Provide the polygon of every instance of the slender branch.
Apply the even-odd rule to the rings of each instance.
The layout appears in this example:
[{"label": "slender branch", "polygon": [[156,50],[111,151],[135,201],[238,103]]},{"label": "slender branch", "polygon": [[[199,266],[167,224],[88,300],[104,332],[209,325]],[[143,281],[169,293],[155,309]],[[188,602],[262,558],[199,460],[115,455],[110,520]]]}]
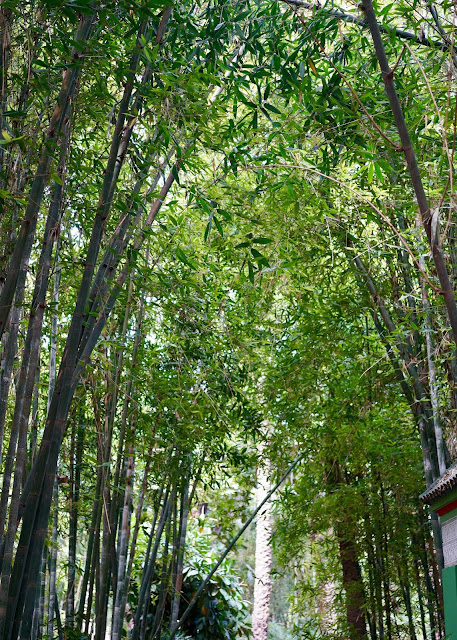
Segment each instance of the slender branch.
[{"label": "slender branch", "polygon": [[[440,33],[443,38],[445,42],[449,37],[443,28],[434,3],[429,3],[428,9],[432,17],[436,27],[436,30]],[[457,56],[455,53],[452,41],[450,41],[447,47],[450,52],[455,66],[457,66]]]},{"label": "slender branch", "polygon": [[303,26],[308,32],[323,56],[324,56],[330,65],[346,84],[350,91],[352,96],[372,125],[381,136],[384,139],[396,150],[400,150],[397,144],[387,136],[376,122],[373,117],[368,111],[359,96],[357,92],[353,87],[343,72],[336,66],[331,57],[326,51],[325,48],[317,37],[313,33],[303,18],[289,0],[283,0],[286,4],[290,5],[291,9]]},{"label": "slender branch", "polygon": [[[289,5],[310,10],[314,10],[318,13],[339,19],[350,24],[355,24],[365,29],[369,28],[366,21],[353,14],[347,13],[341,10],[325,7],[320,8],[314,3],[306,2],[302,0],[287,0]],[[411,32],[396,28],[394,29],[388,29],[380,25],[380,32],[390,34],[394,31],[397,37],[403,40],[410,41],[415,44],[427,47],[434,48],[444,51],[449,51],[450,47],[446,42],[436,40],[432,40],[425,37],[420,37]]]}]

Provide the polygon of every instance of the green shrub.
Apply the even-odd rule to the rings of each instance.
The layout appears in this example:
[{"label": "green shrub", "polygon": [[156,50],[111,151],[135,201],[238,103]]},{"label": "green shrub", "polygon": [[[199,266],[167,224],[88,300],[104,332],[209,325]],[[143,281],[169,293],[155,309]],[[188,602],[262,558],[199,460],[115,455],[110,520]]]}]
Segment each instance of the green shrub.
[{"label": "green shrub", "polygon": [[[234,569],[232,561],[226,558],[211,580],[204,594],[198,599],[193,611],[184,626],[183,632],[191,638],[197,640],[234,640],[241,637],[248,638],[252,634],[248,622],[250,611],[249,603],[244,599],[243,584]],[[182,606],[183,610],[218,559],[223,550],[220,544],[216,542],[210,529],[201,520],[191,524],[188,538],[184,573]]]}]

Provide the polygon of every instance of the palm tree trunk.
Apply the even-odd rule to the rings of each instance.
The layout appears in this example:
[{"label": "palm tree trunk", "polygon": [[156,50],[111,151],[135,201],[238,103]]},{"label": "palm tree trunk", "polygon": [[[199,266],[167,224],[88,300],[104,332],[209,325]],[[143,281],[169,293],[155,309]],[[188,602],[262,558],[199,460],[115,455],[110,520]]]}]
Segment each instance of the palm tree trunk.
[{"label": "palm tree trunk", "polygon": [[344,536],[337,525],[336,532],[338,542],[343,578],[343,584],[346,595],[346,603],[347,619],[350,636],[350,640],[367,640],[366,626],[365,622],[364,607],[365,602],[361,574],[353,541]]},{"label": "palm tree trunk", "polygon": [[[255,551],[255,569],[254,600],[252,616],[253,640],[267,640],[270,616],[270,602],[272,590],[272,581],[271,574],[273,558],[272,553],[271,540],[273,525],[271,502],[268,501],[259,513],[257,520]],[[269,466],[258,466],[257,473],[256,504],[260,504],[271,489],[269,478]]]}]

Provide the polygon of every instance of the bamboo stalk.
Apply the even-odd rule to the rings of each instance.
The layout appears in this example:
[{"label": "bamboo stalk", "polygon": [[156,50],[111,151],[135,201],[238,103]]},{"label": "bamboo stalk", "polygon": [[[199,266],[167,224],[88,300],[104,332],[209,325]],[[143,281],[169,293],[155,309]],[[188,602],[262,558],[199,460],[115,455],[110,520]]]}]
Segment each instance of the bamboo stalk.
[{"label": "bamboo stalk", "polygon": [[83,455],[85,434],[85,429],[82,422],[83,415],[81,415],[78,422],[75,417],[73,424],[71,450],[70,478],[69,533],[69,556],[67,580],[67,590],[65,610],[65,626],[70,629],[74,628],[75,618],[75,594],[76,572],[77,536],[81,480],[81,471]]},{"label": "bamboo stalk", "polygon": [[51,545],[49,557],[49,572],[50,576],[49,581],[48,611],[47,618],[47,638],[53,638],[54,634],[54,621],[55,611],[58,604],[56,595],[57,551],[58,521],[58,511],[59,507],[58,500],[59,493],[58,488],[58,483],[56,478],[54,485],[54,494],[53,498],[54,504],[54,511],[52,521]]},{"label": "bamboo stalk", "polygon": [[135,616],[131,640],[139,640],[141,630],[143,613],[145,608],[147,595],[154,571],[160,543],[165,526],[169,519],[169,514],[171,506],[171,500],[169,496],[169,488],[167,488],[164,498],[162,511],[155,536],[154,544],[149,558],[146,557],[147,563],[144,568]]},{"label": "bamboo stalk", "polygon": [[[76,80],[79,74],[81,67],[79,60],[81,56],[81,46],[73,48],[70,58],[71,62],[64,74],[62,85],[57,99],[57,103],[51,118],[41,156],[30,191],[28,202],[22,224],[10,262],[7,277],[0,295],[0,337],[4,332],[17,284],[20,271],[23,265],[28,263],[40,207],[45,187],[50,170],[54,144],[58,137],[62,128],[70,102],[76,88]],[[91,33],[96,13],[92,11],[82,19],[74,39],[83,46],[88,42]]]},{"label": "bamboo stalk", "polygon": [[58,456],[65,430],[68,413],[74,390],[71,382],[74,376],[74,367],[76,366],[78,346],[92,278],[100,246],[101,237],[111,205],[110,196],[113,174],[120,142],[120,135],[123,128],[133,85],[133,77],[130,83],[126,83],[123,98],[121,102],[100,197],[87,252],[85,266],[70,327],[53,398],[50,405],[42,441],[35,465],[29,477],[30,481],[24,490],[24,497],[27,503],[21,531],[21,539],[16,556],[11,583],[13,591],[10,598],[9,610],[6,614],[9,620],[13,620],[20,599],[19,590],[27,589],[30,597],[35,584],[32,579],[27,587],[23,584],[28,555],[32,554],[31,573],[39,570],[36,559],[45,536],[36,533],[38,528],[42,531],[41,524],[49,513],[52,490],[52,479],[56,471]]},{"label": "bamboo stalk", "polygon": [[[374,47],[381,71],[385,88],[387,94],[401,142],[401,150],[405,157],[422,220],[423,225],[431,250],[436,270],[441,287],[441,293],[444,299],[452,331],[454,342],[457,348],[457,307],[440,242],[437,222],[438,212],[432,213],[428,203],[415,154],[412,145],[403,112],[393,80],[395,71],[391,69],[388,62],[379,27],[371,0],[362,0],[362,5],[373,40]],[[436,215],[435,226],[433,219]]]},{"label": "bamboo stalk", "polygon": [[187,532],[188,518],[190,506],[189,501],[189,484],[190,480],[188,472],[184,481],[184,485],[181,498],[180,514],[180,523],[179,540],[176,552],[176,567],[174,587],[170,620],[170,627],[173,628],[177,623],[179,616],[179,612],[183,579],[184,558],[186,538]]},{"label": "bamboo stalk", "polygon": [[[125,575],[124,582],[120,588],[122,589],[121,602],[117,614],[117,623],[113,618],[113,634],[117,633],[118,640],[122,635],[122,630],[127,601],[128,592],[136,549],[136,545],[139,531],[141,514],[143,509],[144,499],[147,488],[147,484],[150,467],[150,460],[148,459],[145,469],[135,516],[135,525],[130,548],[128,566]],[[154,532],[158,516],[159,509],[156,509],[151,527],[150,541]],[[163,490],[161,489],[159,493],[158,502],[160,506]],[[150,449],[149,455],[152,453]],[[113,640],[115,639],[113,635]]]},{"label": "bamboo stalk", "polygon": [[[340,20],[350,24],[355,24],[365,29],[367,28],[367,23],[362,19],[355,15],[333,7],[329,7],[326,5],[321,7],[320,4],[308,2],[301,0],[284,0],[289,4],[296,7],[315,11],[318,16],[319,14]],[[414,33],[396,27],[392,27],[397,37],[403,40],[409,41],[421,46],[433,48],[444,51],[450,51],[450,46],[446,42],[430,39],[424,36],[420,37]],[[383,33],[390,35],[391,31],[380,25],[379,29]]]}]

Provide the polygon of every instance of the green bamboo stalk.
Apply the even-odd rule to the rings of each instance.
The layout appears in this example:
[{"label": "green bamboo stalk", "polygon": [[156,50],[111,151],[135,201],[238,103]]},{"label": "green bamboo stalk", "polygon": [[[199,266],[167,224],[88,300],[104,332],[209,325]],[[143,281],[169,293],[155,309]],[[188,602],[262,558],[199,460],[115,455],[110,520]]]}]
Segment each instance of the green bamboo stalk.
[{"label": "green bamboo stalk", "polygon": [[[457,348],[457,307],[444,256],[440,244],[438,226],[434,232],[431,212],[421,177],[417,161],[412,145],[402,109],[394,83],[394,77],[395,71],[390,68],[383,43],[379,27],[371,0],[362,0],[362,7],[372,36],[374,47],[382,75],[384,84],[401,142],[401,151],[403,152],[410,175],[412,185],[415,193],[425,232],[431,249],[436,271],[441,287],[441,293],[444,299],[452,331],[454,342]],[[438,215],[438,211],[434,215]]]},{"label": "green bamboo stalk", "polygon": [[110,208],[111,202],[109,197],[111,192],[112,180],[120,142],[120,137],[124,124],[133,84],[133,78],[126,85],[120,106],[101,192],[100,203],[97,209],[90,240],[82,279],[70,327],[53,398],[49,410],[42,441],[35,465],[29,477],[30,482],[24,489],[27,505],[21,533],[21,539],[16,556],[11,584],[12,592],[7,620],[12,620],[16,614],[12,612],[18,607],[20,589],[27,589],[30,597],[34,583],[32,579],[28,587],[22,584],[28,553],[32,554],[34,559],[31,563],[34,572],[39,570],[37,562],[38,549],[43,543],[43,535],[32,535],[49,511],[52,492],[50,484],[56,469],[58,456],[65,429],[68,413],[74,390],[71,384],[77,359],[78,345],[92,278],[100,246],[101,237]]},{"label": "green bamboo stalk", "polygon": [[[354,24],[367,30],[368,25],[363,19],[356,15],[348,13],[340,9],[334,8],[333,2],[331,6],[313,3],[302,0],[284,0],[289,4],[298,8],[302,8],[315,11],[319,15],[326,16],[337,19],[350,24]],[[395,27],[393,27],[396,36],[400,39],[412,42],[417,45],[439,50],[446,51],[450,51],[450,45],[442,41],[430,39],[426,37],[420,37],[415,33]],[[393,30],[380,26],[380,32],[390,35]]]},{"label": "green bamboo stalk", "polygon": [[[66,115],[71,98],[76,88],[76,80],[80,72],[81,46],[72,49],[69,66],[64,75],[56,106],[51,118],[41,156],[30,191],[28,202],[22,224],[10,262],[7,277],[0,295],[0,338],[4,331],[16,288],[19,275],[22,265],[28,263],[33,239],[35,231],[40,207],[45,187],[50,170],[54,145],[60,134]],[[74,39],[84,46],[89,40],[95,18],[95,11],[83,16]]]},{"label": "green bamboo stalk", "polygon": [[[134,625],[132,633],[131,640],[139,640],[141,628],[143,614],[146,602],[146,598],[155,568],[156,560],[160,543],[165,526],[169,519],[169,514],[171,505],[171,501],[169,495],[169,488],[167,488],[164,498],[161,516],[159,520],[154,542],[150,556],[146,555],[144,568],[134,621]],[[152,540],[152,532],[151,534],[151,542]]]},{"label": "green bamboo stalk", "polygon": [[103,522],[102,550],[100,561],[100,584],[97,593],[97,614],[95,620],[95,640],[103,640],[106,631],[107,615],[112,558],[111,551],[112,533],[115,527],[115,521],[111,516],[111,493],[109,484],[111,453],[113,433],[114,414],[115,408],[110,412],[110,407],[115,401],[115,384],[113,388],[112,372],[107,369],[105,377],[105,425],[104,448],[102,468],[102,494],[103,500],[102,504]]},{"label": "green bamboo stalk", "polygon": [[[54,621],[55,611],[58,604],[56,595],[57,563],[57,547],[58,525],[58,512],[59,508],[58,499],[59,494],[58,487],[58,483],[56,478],[54,485],[54,494],[53,498],[54,504],[54,510],[52,522],[51,545],[49,557],[49,589],[48,602],[47,625],[47,638],[53,638],[54,634]],[[28,635],[23,622],[23,629],[26,636]]]},{"label": "green bamboo stalk", "polygon": [[83,457],[85,434],[85,430],[83,422],[84,415],[82,411],[78,419],[73,422],[71,454],[72,458],[70,468],[70,484],[69,529],[69,558],[67,580],[67,591],[65,609],[65,625],[67,629],[73,629],[75,621],[75,595],[76,573],[76,565],[78,522],[81,481],[81,470]]},{"label": "green bamboo stalk", "polygon": [[189,473],[187,473],[184,482],[183,490],[181,495],[180,516],[180,522],[179,539],[176,551],[176,566],[173,597],[172,602],[170,622],[170,627],[173,628],[177,623],[179,616],[179,609],[180,605],[183,580],[184,556],[187,531],[188,518],[190,505],[189,502]]},{"label": "green bamboo stalk", "polygon": [[[91,577],[91,573],[94,563],[93,559],[95,555],[97,532],[99,532],[102,506],[101,493],[102,482],[101,465],[98,470],[93,506],[86,552],[86,557],[85,566],[83,574],[81,590],[78,611],[76,617],[76,629],[81,633],[85,613],[84,613],[88,588]],[[90,607],[88,606],[86,615],[90,617]],[[92,593],[92,588],[90,588],[88,593]]]},{"label": "green bamboo stalk", "polygon": [[[130,583],[138,536],[145,495],[147,490],[147,485],[150,466],[150,458],[148,458],[144,472],[138,503],[135,515],[135,524],[129,554],[128,566],[125,575],[124,581],[122,585],[118,584],[118,588],[122,590],[121,599],[119,610],[114,609],[118,619],[113,618],[113,636],[112,640],[116,640],[115,635],[117,636],[117,640],[121,639],[124,617],[126,608],[128,591]],[[151,527],[150,542],[154,533],[157,521],[159,509],[154,512],[153,521]],[[160,505],[162,497],[162,488],[159,493],[158,504]],[[148,455],[151,456],[151,448]]]},{"label": "green bamboo stalk", "polygon": [[[176,512],[175,508],[176,500],[176,490],[172,496],[172,506],[167,524],[162,555],[162,563],[160,575],[159,592],[155,614],[150,634],[154,640],[160,640],[161,636],[162,624],[167,593],[169,580],[172,573],[173,559],[173,553],[169,563],[168,559],[172,524],[174,525]],[[151,573],[151,580],[148,585],[146,601],[144,607],[144,611],[141,623],[140,640],[145,640],[146,638],[148,619],[148,614],[151,598],[151,588],[153,575]]]}]

